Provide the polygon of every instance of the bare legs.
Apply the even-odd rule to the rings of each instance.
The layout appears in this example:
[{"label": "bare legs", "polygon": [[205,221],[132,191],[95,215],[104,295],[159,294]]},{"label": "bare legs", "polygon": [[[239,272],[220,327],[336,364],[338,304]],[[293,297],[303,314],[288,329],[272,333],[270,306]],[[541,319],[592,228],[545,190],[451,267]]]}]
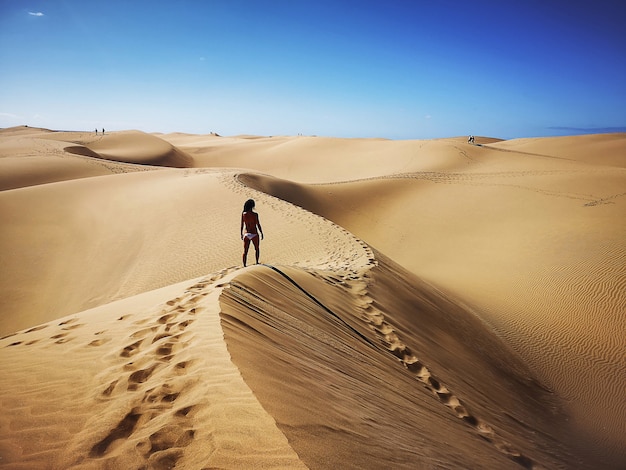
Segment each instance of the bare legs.
[{"label": "bare legs", "polygon": [[242,258],[244,268],[247,264],[247,257],[250,244],[251,241],[254,245],[255,249],[256,264],[260,263],[259,262],[260,249],[259,244],[259,234],[251,240],[247,237],[244,237],[244,250]]},{"label": "bare legs", "polygon": [[252,240],[255,247],[255,252],[256,264],[259,264],[260,246],[260,239],[258,234],[257,236],[252,239],[254,240]]}]

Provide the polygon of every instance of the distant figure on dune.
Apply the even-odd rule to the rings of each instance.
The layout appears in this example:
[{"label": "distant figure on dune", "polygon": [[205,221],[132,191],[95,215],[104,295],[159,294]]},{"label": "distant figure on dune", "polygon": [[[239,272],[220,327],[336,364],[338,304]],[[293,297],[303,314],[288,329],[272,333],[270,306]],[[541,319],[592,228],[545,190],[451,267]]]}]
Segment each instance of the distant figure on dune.
[{"label": "distant figure on dune", "polygon": [[96,127],[95,132],[96,136],[98,134],[98,130]]},{"label": "distant figure on dune", "polygon": [[103,136],[105,134],[105,130],[103,127],[102,132]]},{"label": "distant figure on dune", "polygon": [[474,136],[472,135],[471,134],[468,138],[468,143],[474,144]]},{"label": "distant figure on dune", "polygon": [[260,247],[259,249],[260,239],[263,239],[263,233],[258,214],[253,211],[255,204],[254,200],[250,199],[245,202],[243,209],[241,220],[241,238],[244,242],[243,265],[245,268],[247,264],[247,258],[250,242],[254,243],[257,265],[259,262]]}]

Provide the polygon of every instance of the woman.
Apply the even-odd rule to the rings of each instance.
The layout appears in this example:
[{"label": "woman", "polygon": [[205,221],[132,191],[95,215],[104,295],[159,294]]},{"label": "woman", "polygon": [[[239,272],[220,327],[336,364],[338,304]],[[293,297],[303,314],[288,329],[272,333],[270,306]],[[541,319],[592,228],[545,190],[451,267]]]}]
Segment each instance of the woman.
[{"label": "woman", "polygon": [[245,267],[247,263],[247,256],[249,247],[251,240],[254,245],[256,254],[256,263],[259,264],[259,247],[260,239],[263,239],[263,233],[258,214],[253,211],[255,204],[254,200],[250,199],[245,202],[241,219],[241,237],[244,242],[243,265]]}]

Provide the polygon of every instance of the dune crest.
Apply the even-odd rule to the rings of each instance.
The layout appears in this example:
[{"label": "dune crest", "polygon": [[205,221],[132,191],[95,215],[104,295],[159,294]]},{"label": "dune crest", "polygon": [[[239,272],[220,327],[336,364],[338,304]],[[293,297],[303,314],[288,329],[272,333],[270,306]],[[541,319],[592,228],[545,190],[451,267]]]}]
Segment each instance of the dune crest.
[{"label": "dune crest", "polygon": [[[359,276],[349,273],[306,271],[283,267],[256,268],[235,277],[220,298],[226,340],[233,360],[263,405],[272,415],[304,463],[311,468],[323,468],[331,461],[340,466],[382,468],[392,460],[397,468],[414,468],[415,461],[427,466],[444,459],[452,466],[504,468],[551,468],[562,464],[584,466],[576,457],[564,451],[566,437],[536,445],[530,436],[539,433],[551,434],[565,416],[557,418],[559,405],[550,394],[529,379],[519,359],[509,351],[472,316],[429,288],[413,290],[407,286],[384,286],[389,297],[377,295],[375,302],[367,285],[380,282],[379,274],[391,277],[393,268],[384,262]],[[464,337],[471,330],[473,340],[492,352],[497,351],[502,364],[476,353]],[[451,361],[443,366],[438,345],[431,340],[446,337],[447,352],[442,351]],[[420,320],[404,315],[400,307],[409,305],[412,313],[423,310]],[[319,382],[334,385],[312,396],[308,391]],[[455,449],[441,448],[441,442],[455,435]],[[407,410],[411,416],[401,419],[387,407]],[[421,339],[409,346],[404,341],[415,336],[417,330]],[[471,385],[458,379],[468,380],[467,370],[475,370]],[[498,399],[473,402],[477,394]],[[554,460],[553,451],[560,447],[560,461]],[[332,437],[334,445],[329,448],[323,444]],[[441,320],[451,323],[441,329]]]},{"label": "dune crest", "polygon": [[[541,379],[572,401],[573,420],[580,434],[581,447],[590,439],[618,462],[626,459],[618,436],[626,434],[623,418],[626,408],[617,391],[626,385],[623,356],[619,351],[626,349],[626,327],[622,313],[626,308],[626,254],[624,225],[616,222],[624,218],[626,172],[601,163],[593,166],[580,157],[556,158],[535,154],[493,151],[487,147],[440,142],[448,146],[448,155],[463,151],[468,163],[433,172],[427,157],[425,170],[331,184],[304,184],[253,173],[240,176],[247,184],[327,217],[352,232],[405,267],[470,305],[530,364]],[[622,150],[606,157],[612,160],[626,153],[626,140],[620,139]],[[602,135],[587,140],[602,149]],[[606,140],[613,143],[618,136],[610,136]]]},{"label": "dune crest", "polygon": [[161,166],[177,168],[193,167],[193,158],[189,155],[158,137],[138,131],[127,131],[101,135],[87,144],[66,147],[65,151],[80,155],[136,164]]},{"label": "dune crest", "polygon": [[575,160],[595,165],[602,165],[626,168],[626,156],[623,151],[626,144],[626,133],[615,133],[613,134],[603,134],[563,137],[518,139],[493,143],[491,147],[516,151],[529,152],[543,155]]},{"label": "dune crest", "polygon": [[[13,429],[12,437],[3,434],[0,446],[0,467],[19,468],[131,468],[145,466],[152,468],[191,468],[218,467],[241,468],[259,465],[269,468],[304,468],[271,417],[262,409],[230,360],[223,341],[216,301],[220,283],[227,282],[230,272],[224,270],[201,278],[133,297],[30,329],[2,340],[3,360],[2,399],[5,404],[24,387],[38,391],[33,398],[31,410],[9,407],[0,419],[2,429]],[[42,355],[28,372],[21,367],[33,353]],[[72,411],[60,421],[65,409]],[[61,390],[67,388],[66,393],[49,393]],[[41,434],[44,429],[54,434]]]},{"label": "dune crest", "polygon": [[[27,128],[0,130],[0,332],[0,469],[53,468],[432,468],[623,468],[626,412],[620,392],[625,387],[626,287],[624,213],[626,173],[619,160],[625,149],[623,135],[508,141],[478,137],[474,146],[462,138],[421,141],[168,134],[64,132]],[[241,267],[240,213],[247,198],[254,198],[264,231],[259,266]]]}]

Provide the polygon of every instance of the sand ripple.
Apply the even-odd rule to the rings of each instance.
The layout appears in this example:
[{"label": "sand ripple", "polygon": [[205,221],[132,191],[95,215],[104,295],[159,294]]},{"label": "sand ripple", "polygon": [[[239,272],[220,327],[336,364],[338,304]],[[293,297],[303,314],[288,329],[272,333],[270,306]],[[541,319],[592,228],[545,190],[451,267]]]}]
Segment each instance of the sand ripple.
[{"label": "sand ripple", "polygon": [[[626,324],[623,319],[626,308],[626,250],[617,244],[582,248],[576,263],[558,266],[547,266],[526,279],[531,282],[520,284],[505,308],[511,309],[510,315],[492,317],[505,337],[520,350],[546,381],[572,401],[572,410],[576,426],[583,430],[592,423],[601,422],[606,433],[590,433],[589,439],[596,441],[596,445],[618,450],[621,437],[626,435],[626,425],[622,418],[626,413],[626,403],[623,399],[623,391],[626,384]],[[520,331],[522,335],[508,335],[505,331]],[[545,298],[545,291],[552,292],[552,298]],[[615,453],[613,458],[620,459],[619,453]]]}]

